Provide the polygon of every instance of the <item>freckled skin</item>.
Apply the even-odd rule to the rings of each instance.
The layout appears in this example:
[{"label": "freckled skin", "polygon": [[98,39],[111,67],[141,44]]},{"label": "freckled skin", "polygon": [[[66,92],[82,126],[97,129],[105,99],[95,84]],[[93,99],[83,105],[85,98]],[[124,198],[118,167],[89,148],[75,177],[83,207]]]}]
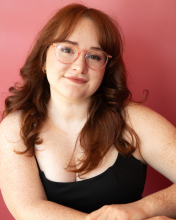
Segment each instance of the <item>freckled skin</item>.
[{"label": "freckled skin", "polygon": [[[127,107],[127,110],[129,114],[129,118],[127,119],[127,123],[130,122],[140,139],[140,149],[141,155],[146,162],[151,166],[169,179],[173,182],[176,183],[176,130],[174,126],[169,123],[166,119],[149,109],[145,107],[140,105],[133,104]],[[173,184],[172,186],[166,189],[153,194],[146,197],[141,200],[141,204],[145,205],[151,215],[151,216],[156,214],[161,215],[167,215],[171,217],[176,217],[176,211],[175,207],[176,201],[176,184]]]},{"label": "freckled skin", "polygon": [[[0,128],[0,170],[1,190],[6,203],[11,212],[16,219],[28,219],[27,215],[36,217],[31,219],[36,219],[46,212],[42,219],[58,219],[54,217],[62,215],[63,218],[68,219],[71,214],[75,215],[75,219],[86,219],[86,214],[62,206],[48,201],[47,200],[38,172],[37,166],[34,158],[29,158],[23,155],[14,154],[13,149],[15,148],[20,149],[24,149],[24,145],[19,141],[20,139],[19,133],[20,129],[19,123],[20,119],[20,112],[14,112],[2,121]],[[174,159],[176,154],[175,149],[176,144],[175,141],[175,128],[168,122],[156,113],[142,106],[131,104],[133,105],[127,107],[130,119],[127,118],[127,123],[131,123],[140,139],[140,150],[141,156],[144,160],[162,173],[172,181],[176,182],[175,168],[176,164]],[[146,197],[141,200],[134,203],[133,205],[133,209],[140,208],[141,210],[145,208],[148,212],[150,217],[158,215],[166,215],[172,217],[176,215],[175,211],[176,197],[176,184],[173,184],[171,187]],[[155,117],[158,125],[150,126],[154,124]],[[53,149],[57,148],[57,145],[52,145]],[[60,156],[64,156],[63,152],[61,152]],[[136,117],[135,111],[138,113]],[[18,216],[26,216],[23,218]],[[31,207],[27,209],[24,207]]]},{"label": "freckled skin", "polygon": [[20,150],[24,150],[24,146],[21,141],[19,143],[20,138],[19,134],[20,128],[19,124],[20,120],[20,111],[12,113],[8,116],[1,122],[0,127],[0,147],[1,151],[0,158],[0,181],[2,195],[7,206],[11,213],[15,219],[23,219],[27,220],[36,219],[48,220],[58,219],[59,216],[62,216],[62,219],[75,219],[82,220],[86,218],[87,214],[63,206],[52,202],[47,201],[46,195],[42,184],[40,179],[36,162],[34,157],[27,157],[24,155],[15,154],[13,151],[14,148]]},{"label": "freckled skin", "polygon": [[[23,151],[25,148],[24,144],[20,139],[20,121],[21,111],[16,111],[5,118],[0,125],[0,181],[1,191],[7,206],[15,219],[38,219],[47,220],[60,219],[68,220],[72,219],[83,220],[90,220],[89,215],[52,202],[48,201],[42,184],[39,175],[39,173],[35,158],[24,155],[14,154],[14,149]],[[140,146],[134,153],[135,157],[145,163],[147,163],[173,182],[176,182],[176,129],[168,121],[158,114],[151,110],[141,105],[131,103],[126,108],[127,116],[126,123],[130,125],[138,135],[140,142]],[[74,173],[67,173],[64,169],[70,160],[74,147],[76,139],[66,137],[60,134],[52,127],[47,126],[46,132],[40,134],[44,140],[41,146],[35,146],[44,150],[35,152],[40,166],[49,179],[59,181],[80,181]],[[70,97],[75,100],[87,100],[98,88],[103,78],[104,70],[99,71],[96,75],[92,70],[86,69],[83,55],[79,60],[72,65],[72,71],[80,65],[78,69],[80,70],[79,74],[87,74],[89,82],[84,89],[69,83],[64,79],[60,80],[65,73],[70,74],[71,70],[70,68],[57,63],[54,59],[54,50],[50,49],[48,55],[46,65],[48,76],[52,85],[52,96],[56,98],[60,97],[68,99]],[[108,207],[107,206],[101,210],[110,210],[110,214],[118,209],[124,210],[123,215],[129,217],[125,219],[120,218],[120,220],[140,220],[159,215],[176,218],[176,184],[174,184],[170,187],[151,195],[131,204]],[[89,49],[93,40],[98,45],[95,32],[92,34],[95,29],[94,25],[88,28],[88,24],[84,23],[83,27],[76,33],[83,49]],[[113,164],[118,154],[112,146],[100,167],[88,173],[84,178],[90,178],[103,172]],[[81,157],[82,153],[77,153],[77,159]],[[129,134],[125,132],[126,137],[130,140]],[[59,71],[61,77],[56,81]],[[51,73],[55,74],[55,78],[51,78]],[[61,124],[61,128],[68,129]],[[84,33],[84,38],[81,33]],[[86,30],[88,31],[85,35]]]},{"label": "freckled skin", "polygon": [[[40,136],[43,140],[42,144],[36,146],[36,156],[39,163],[40,168],[45,174],[46,178],[53,181],[60,182],[73,182],[82,180],[77,176],[78,174],[73,173],[69,172],[65,169],[69,163],[74,149],[77,136],[70,136],[59,133],[56,130],[52,125],[49,120],[46,124],[47,129],[43,128],[44,131],[41,132]],[[84,179],[91,178],[102,173],[115,163],[118,153],[114,146],[112,147],[105,157],[100,165],[95,169],[84,175]],[[76,149],[75,158],[73,158],[73,164],[78,163],[78,159],[84,156],[83,151],[80,147],[78,141],[78,145]],[[82,166],[80,164],[78,167]],[[42,159],[45,158],[45,160]]]},{"label": "freckled skin", "polygon": [[129,118],[127,118],[127,122],[133,127],[140,139],[140,149],[141,155],[146,162],[151,166],[169,179],[173,182],[176,182],[176,176],[174,171],[176,170],[176,163],[175,159],[176,151],[176,130],[174,126],[161,116],[155,112],[148,108],[140,105],[135,104],[131,104],[127,109],[129,114]]}]

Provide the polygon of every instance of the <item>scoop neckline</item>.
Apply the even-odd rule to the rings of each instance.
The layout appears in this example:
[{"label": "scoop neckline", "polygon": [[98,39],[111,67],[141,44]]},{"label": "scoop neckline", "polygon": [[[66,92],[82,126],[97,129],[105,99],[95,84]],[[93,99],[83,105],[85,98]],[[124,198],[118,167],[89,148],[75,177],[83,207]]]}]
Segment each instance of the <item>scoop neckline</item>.
[{"label": "scoop neckline", "polygon": [[[45,179],[49,182],[54,184],[69,185],[69,184],[72,185],[82,184],[85,183],[90,182],[92,181],[100,178],[107,173],[108,173],[109,169],[110,171],[112,167],[118,162],[120,157],[124,157],[118,152],[117,158],[116,159],[113,165],[108,168],[103,172],[93,177],[79,181],[71,182],[59,182],[50,180],[47,178],[46,177],[44,172],[39,168],[39,172],[41,172]],[[138,161],[143,165],[145,166],[147,165],[143,163],[132,155],[131,156],[132,158]]]}]

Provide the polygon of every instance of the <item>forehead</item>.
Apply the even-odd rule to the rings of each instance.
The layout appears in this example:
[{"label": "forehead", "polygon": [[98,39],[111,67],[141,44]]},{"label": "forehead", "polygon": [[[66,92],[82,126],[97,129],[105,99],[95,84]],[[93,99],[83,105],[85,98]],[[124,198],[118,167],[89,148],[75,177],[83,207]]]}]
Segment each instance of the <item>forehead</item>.
[{"label": "forehead", "polygon": [[[80,43],[88,43],[97,44],[93,46],[96,46],[99,45],[98,35],[97,28],[94,22],[88,18],[82,18],[76,25],[74,29],[70,35],[69,35],[67,39],[75,41],[78,41],[78,45]],[[90,45],[92,46],[94,45]]]}]

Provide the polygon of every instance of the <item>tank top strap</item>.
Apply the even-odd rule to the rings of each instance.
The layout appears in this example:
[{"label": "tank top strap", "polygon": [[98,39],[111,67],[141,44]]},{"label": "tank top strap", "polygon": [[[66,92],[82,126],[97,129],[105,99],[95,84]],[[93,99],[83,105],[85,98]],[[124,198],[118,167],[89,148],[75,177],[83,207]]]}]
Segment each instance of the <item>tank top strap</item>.
[{"label": "tank top strap", "polygon": [[39,172],[41,171],[37,160],[36,155],[34,155],[36,160],[37,166],[38,166]]}]

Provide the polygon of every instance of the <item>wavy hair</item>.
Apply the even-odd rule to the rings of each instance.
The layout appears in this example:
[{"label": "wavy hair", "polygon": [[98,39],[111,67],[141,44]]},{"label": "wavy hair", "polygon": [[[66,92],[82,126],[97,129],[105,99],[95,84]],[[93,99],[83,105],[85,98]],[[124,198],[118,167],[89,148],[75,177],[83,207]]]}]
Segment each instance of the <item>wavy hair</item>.
[{"label": "wavy hair", "polygon": [[[23,80],[23,84],[17,84],[9,88],[11,95],[5,99],[5,109],[2,118],[6,117],[10,113],[17,110],[22,110],[21,137],[26,147],[25,151],[15,153],[23,154],[28,152],[29,157],[35,155],[34,144],[41,144],[43,140],[39,138],[39,131],[46,121],[47,115],[47,107],[50,97],[50,87],[46,75],[43,73],[42,68],[45,62],[47,49],[53,42],[61,42],[67,38],[73,31],[78,21],[84,17],[91,19],[97,27],[99,43],[103,50],[112,56],[107,65],[102,83],[97,91],[92,95],[90,105],[88,111],[88,118],[77,139],[75,146],[76,147],[78,140],[85,153],[84,160],[80,161],[83,165],[78,169],[69,162],[67,169],[72,172],[76,172],[84,174],[96,168],[105,155],[113,144],[119,153],[126,157],[130,157],[139,143],[138,137],[134,130],[126,124],[125,119],[124,109],[132,99],[132,95],[127,86],[126,71],[122,57],[123,51],[123,41],[121,35],[121,31],[116,21],[111,18],[106,14],[99,10],[87,7],[80,4],[70,4],[58,11],[49,21],[39,33],[36,41],[24,65],[20,70],[20,74]],[[122,135],[124,131],[128,131],[132,139],[130,143],[124,139]]]}]

